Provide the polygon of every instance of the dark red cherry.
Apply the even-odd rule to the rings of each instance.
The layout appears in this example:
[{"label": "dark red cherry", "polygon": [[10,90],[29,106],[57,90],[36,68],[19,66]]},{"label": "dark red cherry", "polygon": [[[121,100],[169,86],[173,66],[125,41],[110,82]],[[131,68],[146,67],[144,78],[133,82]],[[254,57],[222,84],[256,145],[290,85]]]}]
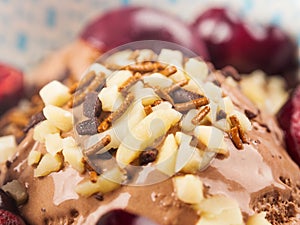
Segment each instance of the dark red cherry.
[{"label": "dark red cherry", "polygon": [[282,128],[284,132],[286,145],[288,152],[294,161],[300,166],[300,85],[298,85],[298,86],[291,95],[289,99],[286,103],[277,114],[277,119],[281,128]]},{"label": "dark red cherry", "polygon": [[285,76],[287,80],[291,83],[296,80],[296,71],[298,67],[297,50],[297,44],[293,39],[279,28],[274,26],[262,26],[249,23],[238,18],[236,14],[224,8],[213,8],[206,11],[198,17],[192,25],[193,32],[198,39],[205,42],[210,56],[217,69],[219,69],[227,65],[233,65],[240,73],[249,73],[257,69],[260,69],[271,75],[276,74],[281,74]]},{"label": "dark red cherry", "polygon": [[127,7],[110,11],[97,18],[85,27],[81,34],[81,37],[97,48],[103,51],[106,51],[127,43],[135,41],[148,40],[159,40],[173,42],[191,50],[205,59],[208,59],[206,48],[202,40],[196,40],[191,31],[188,25],[187,25],[182,21],[180,19],[165,12],[155,9],[143,7]]},{"label": "dark red cherry", "polygon": [[23,95],[23,76],[22,72],[8,65],[0,63],[0,115],[8,109],[17,104],[17,103]]},{"label": "dark red cherry", "polygon": [[126,225],[158,225],[158,224],[146,218],[120,209],[118,209],[110,211],[102,216],[98,221],[96,225],[121,225],[119,224]]},{"label": "dark red cherry", "polygon": [[3,225],[26,225],[24,221],[17,215],[11,212],[6,210],[0,209],[0,224]]}]

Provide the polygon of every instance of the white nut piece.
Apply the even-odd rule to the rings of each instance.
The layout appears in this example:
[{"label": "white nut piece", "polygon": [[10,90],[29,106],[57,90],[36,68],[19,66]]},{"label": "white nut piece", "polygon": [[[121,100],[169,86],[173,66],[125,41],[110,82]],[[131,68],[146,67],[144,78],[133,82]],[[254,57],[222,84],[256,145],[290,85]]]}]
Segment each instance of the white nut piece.
[{"label": "white nut piece", "polygon": [[68,111],[63,109],[56,106],[50,105],[48,105],[44,107],[43,112],[48,121],[54,125],[56,127],[61,130],[66,132],[70,131],[73,127],[73,120],[72,113]]},{"label": "white nut piece", "polygon": [[63,149],[62,153],[64,157],[65,162],[69,164],[72,168],[76,169],[79,173],[83,173],[85,170],[84,164],[83,155],[82,151],[80,147],[67,147]]},{"label": "white nut piece", "polygon": [[158,61],[163,63],[177,66],[181,68],[182,68],[183,56],[183,55],[180,51],[167,49],[162,49],[159,55],[158,56]]},{"label": "white nut piece", "polygon": [[228,225],[228,224],[243,225],[243,219],[242,214],[237,202],[236,201],[225,196],[217,195],[207,198],[200,202],[198,206],[199,212],[201,213],[201,217],[197,224],[198,225],[209,225],[213,224]]},{"label": "white nut piece", "polygon": [[169,109],[165,110],[157,110],[153,112],[147,116],[132,129],[132,132],[125,137],[120,145],[116,155],[116,159],[120,166],[125,166],[129,164],[138,157],[142,150],[144,150],[150,144],[154,142],[154,140],[163,135],[169,130],[171,126],[175,125],[181,118],[182,114],[173,109]]},{"label": "white nut piece", "polygon": [[11,135],[6,136],[0,137],[0,155],[1,155],[0,159],[0,163],[4,163],[5,162],[13,157],[17,150],[17,146],[15,138],[15,136]]},{"label": "white nut piece", "polygon": [[81,183],[76,186],[75,191],[81,196],[88,197],[92,195],[97,193],[101,193],[104,194],[112,191],[120,187],[120,185],[123,180],[124,176],[122,172],[118,168],[114,168],[105,172],[101,175],[97,177],[97,181],[93,182],[89,180],[87,180]]},{"label": "white nut piece", "polygon": [[143,79],[145,83],[152,86],[153,87],[157,87],[155,86],[162,88],[166,88],[172,85],[173,81],[165,76],[159,73],[152,73],[152,74],[148,76],[144,76]]},{"label": "white nut piece", "polygon": [[116,110],[122,103],[124,99],[124,98],[120,92],[118,90],[118,86],[116,85],[111,85],[113,86],[106,87],[102,89],[98,96],[102,104],[102,110],[104,111],[108,111],[112,112]]},{"label": "white nut piece", "polygon": [[33,138],[36,142],[37,141],[41,143],[44,143],[45,141],[45,137],[49,134],[57,133],[61,131],[55,126],[47,120],[45,120],[41,122],[34,127]]},{"label": "white nut piece", "polygon": [[174,177],[173,179],[173,183],[177,197],[182,201],[189,204],[196,204],[200,203],[203,199],[203,184],[199,177],[195,175],[188,174],[188,175]]},{"label": "white nut piece", "polygon": [[260,212],[262,213],[255,214],[249,217],[246,223],[246,225],[271,225],[271,224],[266,218],[266,213],[264,212]]},{"label": "white nut piece", "polygon": [[128,70],[122,70],[115,72],[108,77],[106,81],[106,86],[108,87],[116,85],[118,87],[119,87],[132,76],[132,72]]},{"label": "white nut piece", "polygon": [[209,72],[207,64],[203,61],[200,61],[194,58],[190,58],[185,64],[185,70],[188,75],[194,79],[200,80],[203,81],[207,78]]},{"label": "white nut piece", "polygon": [[173,134],[169,134],[164,141],[164,142],[157,156],[156,163],[156,168],[160,171],[169,176],[172,176],[175,172],[176,159],[177,157],[178,147],[177,143]]},{"label": "white nut piece", "polygon": [[57,154],[54,157],[52,154],[48,153],[46,153],[42,158],[38,165],[36,169],[34,169],[34,177],[41,177],[49,175],[50,173],[59,171],[62,165],[63,161],[61,156]]},{"label": "white nut piece", "polygon": [[32,150],[29,154],[27,160],[27,164],[30,166],[37,164],[38,164],[42,156],[42,153],[38,151]]},{"label": "white nut piece", "polygon": [[59,133],[55,133],[53,134],[49,134],[45,136],[45,145],[47,152],[53,155],[57,154],[59,152],[63,149],[63,145],[62,141],[63,139],[61,138]]},{"label": "white nut piece", "polygon": [[69,88],[60,82],[55,80],[47,84],[40,90],[39,94],[41,97],[45,105],[49,105],[62,106],[70,99],[72,95],[69,92]]},{"label": "white nut piece", "polygon": [[197,126],[194,130],[194,134],[196,138],[210,150],[221,154],[228,155],[229,153],[229,151],[225,142],[224,137],[224,132],[217,128],[212,126],[207,126],[199,125],[201,126]]}]

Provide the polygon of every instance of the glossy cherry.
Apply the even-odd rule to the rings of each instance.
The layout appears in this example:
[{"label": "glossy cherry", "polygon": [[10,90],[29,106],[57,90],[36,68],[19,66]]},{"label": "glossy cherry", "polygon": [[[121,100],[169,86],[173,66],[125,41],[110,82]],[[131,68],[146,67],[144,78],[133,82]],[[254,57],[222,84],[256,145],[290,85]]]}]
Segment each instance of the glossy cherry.
[{"label": "glossy cherry", "polygon": [[1,189],[0,190],[0,224],[3,225],[26,225],[26,224],[23,220],[18,214],[18,210],[16,204],[16,203],[6,192]]},{"label": "glossy cherry", "polygon": [[242,20],[235,14],[227,9],[223,8],[211,8],[200,15],[192,25],[193,32],[197,39],[205,42],[212,62],[219,69],[227,65],[233,65],[240,73],[249,73],[257,69],[260,69],[271,75],[276,74],[281,74],[286,76],[287,80],[296,80],[295,72],[298,66],[297,55],[297,45],[295,41],[280,28],[273,26],[265,26],[255,25]]},{"label": "glossy cherry", "polygon": [[121,209],[117,209],[108,212],[102,216],[99,220],[96,225],[121,225],[119,224],[126,225],[158,225],[158,224],[144,217],[125,211]]},{"label": "glossy cherry", "polygon": [[23,94],[24,87],[23,86],[23,76],[22,72],[8,65],[0,63],[0,114],[1,114],[13,106],[22,98]]},{"label": "glossy cherry", "polygon": [[285,137],[286,145],[288,151],[293,160],[300,166],[300,85],[298,85],[298,86],[291,95],[291,97],[290,98],[277,114],[277,118],[280,126],[283,129]]},{"label": "glossy cherry", "polygon": [[127,7],[110,11],[97,18],[85,27],[81,34],[81,38],[87,41],[94,46],[102,51],[106,51],[127,43],[135,41],[148,40],[159,40],[177,43],[178,44],[191,50],[205,59],[208,59],[206,48],[202,41],[194,37],[188,25],[187,25],[182,21],[180,19],[165,12],[155,9],[143,7]]}]

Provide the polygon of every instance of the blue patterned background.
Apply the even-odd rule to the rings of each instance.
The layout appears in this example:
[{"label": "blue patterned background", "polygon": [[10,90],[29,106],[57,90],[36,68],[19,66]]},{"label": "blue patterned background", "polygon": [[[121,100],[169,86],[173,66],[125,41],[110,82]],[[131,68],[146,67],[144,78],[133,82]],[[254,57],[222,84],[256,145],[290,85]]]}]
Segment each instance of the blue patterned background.
[{"label": "blue patterned background", "polygon": [[107,10],[122,5],[146,5],[161,8],[177,15],[188,22],[192,21],[200,12],[213,5],[225,5],[233,9],[243,16],[250,20],[261,23],[276,23],[295,36],[300,44],[300,0],[193,0],[154,0],[150,1],[138,0],[53,0],[0,0],[0,61],[7,62],[25,70],[36,64],[39,60],[50,52],[65,45],[75,39],[78,33],[87,21]]}]

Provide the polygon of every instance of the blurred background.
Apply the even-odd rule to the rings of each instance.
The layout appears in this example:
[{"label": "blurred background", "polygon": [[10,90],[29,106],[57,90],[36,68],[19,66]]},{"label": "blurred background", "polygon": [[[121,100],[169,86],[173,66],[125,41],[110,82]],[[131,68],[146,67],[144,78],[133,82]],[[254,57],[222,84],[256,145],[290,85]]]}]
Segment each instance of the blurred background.
[{"label": "blurred background", "polygon": [[35,65],[50,52],[63,46],[69,43],[76,38],[78,34],[85,24],[93,18],[110,9],[122,6],[133,5],[147,5],[167,11],[178,16],[187,22],[191,22],[199,13],[212,6],[225,6],[234,10],[240,15],[250,20],[264,24],[276,24],[295,36],[299,45],[300,41],[300,1],[296,0],[153,0],[151,1],[141,0],[53,0],[49,1],[45,0],[0,0],[0,61],[9,63],[25,71],[29,68]]}]

